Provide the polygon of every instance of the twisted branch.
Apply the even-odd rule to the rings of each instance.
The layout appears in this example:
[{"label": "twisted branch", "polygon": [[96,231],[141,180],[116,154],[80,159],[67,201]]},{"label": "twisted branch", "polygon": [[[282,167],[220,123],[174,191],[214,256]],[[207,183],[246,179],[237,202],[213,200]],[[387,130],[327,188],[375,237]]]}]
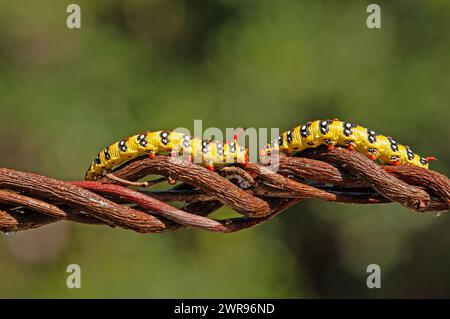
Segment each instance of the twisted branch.
[{"label": "twisted branch", "polygon": [[[244,167],[228,166],[217,172],[212,172],[200,166],[180,159],[163,156],[152,158],[141,158],[127,163],[113,172],[118,179],[111,180],[106,177],[97,182],[85,181],[64,182],[35,174],[0,168],[0,230],[5,232],[25,230],[64,220],[86,224],[116,226],[142,233],[157,233],[188,228],[194,228],[225,233],[239,231],[265,222],[302,200],[313,198],[335,202],[361,204],[374,204],[396,202],[410,209],[421,212],[446,212],[450,206],[450,180],[445,176],[433,171],[410,166],[380,166],[359,153],[340,148],[330,150],[320,148],[301,153],[302,157],[279,157],[277,172],[271,171],[271,166],[254,163],[250,163]],[[170,181],[167,190],[133,189],[120,184],[119,180],[138,181],[149,175],[161,175]],[[222,220],[215,220],[207,216],[223,206],[227,206],[244,216]],[[182,208],[173,207],[172,202],[182,202]],[[153,185],[163,180],[159,179],[148,184]],[[180,182],[175,186],[170,186],[175,182]]]}]

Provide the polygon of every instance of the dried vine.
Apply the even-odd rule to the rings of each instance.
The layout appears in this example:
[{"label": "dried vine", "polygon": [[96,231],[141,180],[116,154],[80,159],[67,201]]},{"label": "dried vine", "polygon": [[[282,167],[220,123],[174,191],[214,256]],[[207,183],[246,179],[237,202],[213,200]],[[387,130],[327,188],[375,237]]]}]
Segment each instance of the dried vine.
[{"label": "dried vine", "polygon": [[[166,180],[170,182],[167,190],[135,189],[121,185],[115,180],[111,180],[106,177],[99,181],[76,181],[66,182],[31,173],[22,172],[0,167],[0,231],[7,232],[25,230],[64,220],[87,224],[117,226],[143,233],[165,232],[186,228],[194,228],[225,233],[237,231],[263,223],[302,200],[314,198],[335,202],[361,204],[372,204],[396,202],[410,209],[421,212],[444,212],[450,208],[450,182],[447,177],[434,171],[410,166],[380,166],[359,153],[340,148],[330,150],[319,148],[302,153],[302,157],[279,157],[276,172],[271,169],[274,163],[249,163],[243,168],[235,166],[227,167],[217,172],[212,172],[198,165],[182,160],[164,156],[137,159],[117,169],[113,173],[116,177],[130,181],[138,181],[150,175],[161,175],[165,178],[154,180],[150,185]],[[244,216],[220,220],[211,219],[208,215],[225,205]],[[181,209],[173,206],[172,202],[180,202],[184,205]],[[180,182],[175,187],[173,182]]]}]

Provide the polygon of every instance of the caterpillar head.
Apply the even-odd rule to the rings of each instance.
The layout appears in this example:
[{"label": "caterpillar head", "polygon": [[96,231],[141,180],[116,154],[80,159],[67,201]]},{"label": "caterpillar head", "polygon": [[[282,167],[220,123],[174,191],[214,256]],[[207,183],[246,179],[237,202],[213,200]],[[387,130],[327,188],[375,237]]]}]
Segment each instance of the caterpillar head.
[{"label": "caterpillar head", "polygon": [[85,180],[90,181],[98,180],[98,179],[102,177],[102,173],[103,169],[101,169],[94,163],[92,163],[87,171],[85,175]]},{"label": "caterpillar head", "polygon": [[90,181],[95,180],[97,176],[97,174],[96,174],[90,169],[86,172],[85,176],[85,180]]}]

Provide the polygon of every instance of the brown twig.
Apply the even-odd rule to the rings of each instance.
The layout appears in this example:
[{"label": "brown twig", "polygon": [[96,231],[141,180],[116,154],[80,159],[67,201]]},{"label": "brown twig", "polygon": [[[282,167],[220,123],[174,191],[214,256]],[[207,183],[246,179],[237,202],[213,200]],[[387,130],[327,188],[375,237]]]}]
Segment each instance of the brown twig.
[{"label": "brown twig", "polygon": [[381,169],[379,165],[369,160],[360,153],[341,148],[336,148],[326,152],[318,153],[320,157],[334,164],[351,171],[355,175],[369,184],[372,188],[385,197],[393,201],[395,201],[411,209],[424,209],[430,200],[429,194],[417,187],[410,185]]},{"label": "brown twig", "polygon": [[90,215],[107,223],[135,230],[139,232],[154,232],[163,231],[165,227],[164,223],[159,220],[155,217],[140,211],[135,210],[128,208],[106,199],[82,188],[60,181],[36,174],[20,172],[4,168],[0,169],[0,187],[18,191],[37,198],[53,201],[62,202],[70,206],[83,210]]},{"label": "brown twig", "polygon": [[[164,156],[137,159],[113,171],[117,182],[106,178],[96,182],[83,181],[65,182],[39,175],[0,168],[0,230],[5,232],[23,230],[38,227],[61,220],[90,224],[99,224],[122,227],[143,233],[171,231],[179,229],[192,228],[229,233],[252,227],[265,222],[302,200],[312,198],[345,203],[372,204],[396,202],[416,211],[447,211],[450,207],[450,183],[447,177],[431,170],[408,166],[379,166],[359,153],[340,148],[329,150],[319,148],[300,154],[304,157],[279,157],[279,171],[272,171],[270,166],[252,163],[244,167],[232,166],[217,172],[212,172],[198,165]],[[135,190],[119,185],[122,180],[134,182],[149,175],[163,175],[158,181],[166,179],[183,182],[166,190]],[[223,220],[215,220],[206,216],[224,205],[229,207],[245,216]],[[185,205],[181,209],[168,204],[172,202],[181,202]],[[142,185],[142,183],[130,183],[126,185]]]},{"label": "brown twig", "polygon": [[102,195],[107,195],[115,197],[119,197],[126,202],[133,203],[137,205],[145,211],[149,211],[185,226],[190,226],[212,231],[224,231],[223,226],[218,222],[208,218],[184,212],[166,203],[146,195],[122,186],[111,184],[102,184],[97,182],[83,181],[78,182],[71,182],[72,185],[75,185]]}]

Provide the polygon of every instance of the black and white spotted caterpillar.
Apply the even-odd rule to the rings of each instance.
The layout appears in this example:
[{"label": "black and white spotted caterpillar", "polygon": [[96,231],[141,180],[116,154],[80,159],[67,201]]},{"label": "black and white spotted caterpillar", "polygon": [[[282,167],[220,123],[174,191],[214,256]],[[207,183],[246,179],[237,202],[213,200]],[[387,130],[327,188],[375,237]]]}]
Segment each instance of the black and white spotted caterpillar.
[{"label": "black and white spotted caterpillar", "polygon": [[339,145],[361,152],[373,160],[380,160],[383,164],[400,165],[412,165],[428,169],[428,161],[436,159],[433,157],[422,157],[412,151],[410,147],[399,144],[393,139],[377,133],[364,127],[347,122],[336,120],[315,120],[293,128],[281,134],[278,139],[265,147],[259,152],[262,157],[269,155],[275,150],[290,155],[308,148],[314,148],[324,144],[329,148]]}]

